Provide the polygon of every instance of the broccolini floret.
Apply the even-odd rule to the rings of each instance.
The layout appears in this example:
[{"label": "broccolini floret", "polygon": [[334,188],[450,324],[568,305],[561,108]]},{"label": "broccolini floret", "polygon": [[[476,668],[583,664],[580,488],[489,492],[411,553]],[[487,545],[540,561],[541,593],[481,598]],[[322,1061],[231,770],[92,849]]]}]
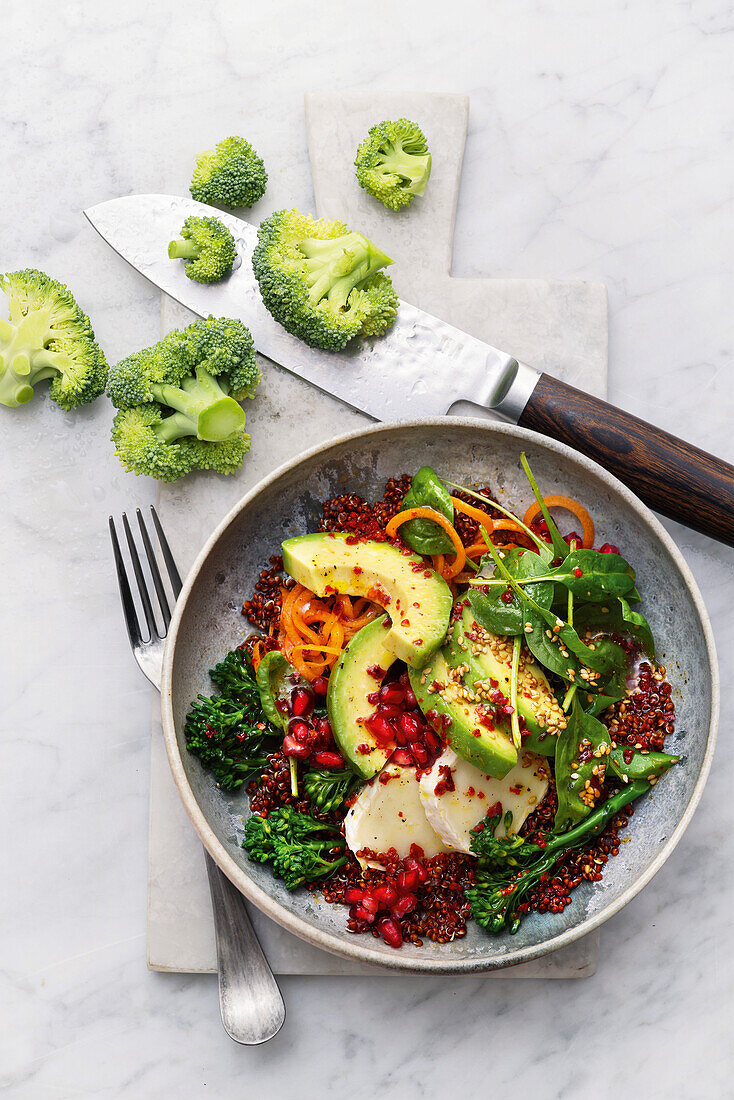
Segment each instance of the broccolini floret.
[{"label": "broccolini floret", "polygon": [[40,380],[50,379],[49,397],[65,411],[92,401],[104,391],[107,375],[107,365],[104,355],[96,342],[89,318],[79,307],[67,287],[40,271],[27,269],[0,276],[0,287],[9,299],[9,320],[0,320],[0,404],[15,408],[28,403],[34,395],[34,388]]},{"label": "broccolini floret", "polygon": [[293,890],[307,882],[326,877],[346,863],[345,842],[338,828],[317,820],[288,806],[283,806],[269,813],[267,819],[254,814],[246,824],[243,845],[252,860],[263,863],[272,861],[274,874],[283,879],[287,890]]},{"label": "broccolini floret", "polygon": [[249,447],[249,436],[244,432],[245,414],[237,400],[253,396],[260,377],[250,333],[240,321],[224,318],[197,321],[184,330],[172,332],[157,344],[128,356],[109,371],[108,395],[119,411],[113,423],[112,438],[122,465],[131,472],[152,476],[163,481],[174,480],[195,469],[211,469],[228,475],[239,467]]},{"label": "broccolini floret", "polygon": [[411,204],[415,196],[424,195],[431,171],[431,157],[424,134],[416,124],[404,118],[393,121],[381,121],[371,128],[367,137],[358,148],[355,161],[357,179],[363,189],[389,209],[397,210]]},{"label": "broccolini floret", "polygon": [[210,204],[215,203],[230,207],[251,206],[259,200],[265,192],[268,179],[264,164],[249,142],[238,136],[231,136],[219,142],[213,150],[209,150],[197,156],[196,165],[190,187],[191,196],[198,201]]},{"label": "broccolini floret", "polygon": [[263,712],[251,662],[245,650],[235,649],[210,671],[210,676],[221,691],[221,695],[212,697],[198,696],[187,715],[184,731],[187,749],[200,758],[203,764],[213,772],[218,785],[224,790],[235,791],[266,767],[268,754],[276,749],[283,733],[269,723]]},{"label": "broccolini floret", "polygon": [[190,216],[185,221],[181,231],[181,238],[171,241],[168,248],[168,256],[173,259],[185,259],[185,276],[202,283],[211,283],[219,281],[231,272],[236,255],[236,249],[233,235],[220,220],[214,217],[202,217]]},{"label": "broccolini floret", "polygon": [[391,280],[381,269],[394,262],[363,235],[349,230],[341,221],[315,220],[297,210],[280,210],[261,222],[252,262],[264,303],[274,318],[290,332],[311,346],[334,351],[342,350],[354,337],[382,335],[396,319],[398,301]]}]

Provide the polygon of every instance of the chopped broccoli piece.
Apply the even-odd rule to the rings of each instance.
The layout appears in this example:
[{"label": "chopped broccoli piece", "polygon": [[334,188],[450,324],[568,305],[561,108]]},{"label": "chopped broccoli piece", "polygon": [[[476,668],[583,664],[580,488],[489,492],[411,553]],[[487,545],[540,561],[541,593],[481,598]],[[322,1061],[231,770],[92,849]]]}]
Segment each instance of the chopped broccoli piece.
[{"label": "chopped broccoli piece", "polygon": [[348,769],[338,770],[312,770],[305,773],[303,780],[303,785],[311,803],[315,808],[323,813],[328,813],[340,806],[345,799],[354,792],[360,781],[356,775]]},{"label": "chopped broccoli piece", "polygon": [[267,217],[258,228],[258,242],[253,254],[253,268],[266,307],[280,324],[312,347],[338,351],[356,336],[381,336],[396,319],[398,300],[389,277],[380,270],[394,262],[360,233],[352,232],[340,221],[316,220],[295,210],[280,210]]},{"label": "chopped broccoli piece", "polygon": [[389,209],[397,210],[411,204],[415,196],[424,194],[431,172],[431,157],[424,134],[416,124],[404,118],[393,121],[381,121],[371,128],[367,137],[358,148],[355,161],[357,179],[363,189]]},{"label": "chopped broccoli piece", "polygon": [[251,206],[259,200],[265,192],[268,179],[264,164],[249,142],[238,136],[231,136],[219,142],[213,150],[209,150],[197,156],[195,168],[190,188],[191,195],[195,200],[210,204],[215,203],[230,207]]},{"label": "chopped broccoli piece", "polygon": [[209,674],[222,692],[221,696],[209,697],[199,695],[189,711],[184,728],[187,749],[199,757],[204,765],[214,773],[218,786],[226,790],[237,790],[252,777],[261,773],[267,764],[267,754],[275,749],[281,735],[267,720],[262,710],[251,662],[244,650],[236,649],[228,654]]},{"label": "chopped broccoli piece", "polygon": [[224,318],[197,321],[184,330],[171,333],[154,346],[129,355],[109,371],[108,395],[119,411],[113,423],[112,438],[122,465],[131,472],[149,475],[163,481],[175,480],[194,469],[212,469],[229,475],[239,467],[249,447],[249,436],[244,432],[245,414],[237,399],[252,397],[260,378],[250,334],[240,321]]},{"label": "chopped broccoli piece", "polygon": [[181,239],[177,239],[169,243],[168,254],[171,259],[183,259],[187,261],[184,268],[186,276],[202,283],[211,283],[219,281],[231,272],[236,255],[236,250],[233,236],[220,220],[214,217],[202,217],[190,216],[184,223],[181,232]]},{"label": "chopped broccoli piece", "polygon": [[95,400],[104,390],[107,376],[107,365],[104,355],[96,342],[89,318],[79,307],[67,287],[40,271],[27,269],[0,275],[0,287],[9,299],[9,321],[0,320],[0,404],[15,408],[28,403],[34,395],[34,388],[39,381],[50,378],[49,397],[65,411]]},{"label": "chopped broccoli piece", "polygon": [[293,890],[304,883],[328,876],[346,862],[344,839],[337,828],[297,811],[291,806],[283,806],[270,813],[267,819],[254,814],[246,823],[243,845],[253,861],[264,863],[272,860],[274,874],[283,879],[287,890]]}]

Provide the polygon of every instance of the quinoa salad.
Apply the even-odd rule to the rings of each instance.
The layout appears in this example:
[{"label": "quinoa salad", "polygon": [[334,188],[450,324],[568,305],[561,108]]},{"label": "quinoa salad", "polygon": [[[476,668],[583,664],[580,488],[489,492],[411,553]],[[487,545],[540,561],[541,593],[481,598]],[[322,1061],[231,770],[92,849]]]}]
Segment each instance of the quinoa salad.
[{"label": "quinoa salad", "polygon": [[243,846],[254,861],[267,864],[288,890],[307,889],[344,908],[349,932],[377,936],[392,948],[461,939],[473,919],[489,934],[514,933],[528,913],[562,913],[579,884],[601,881],[607,862],[618,854],[636,800],[647,795],[679,758],[665,752],[665,740],[674,732],[675,710],[665,667],[656,662],[655,645],[627,552],[597,536],[592,515],[571,496],[543,495],[523,454],[519,457],[534,501],[514,512],[488,487],[462,486],[428,467],[390,479],[376,502],[349,492],[324,502],[317,530],[285,540],[265,565],[241,609],[253,631],[210,672],[216,691],[193,702],[185,726],[186,743],[225,792],[238,792],[250,801]]}]

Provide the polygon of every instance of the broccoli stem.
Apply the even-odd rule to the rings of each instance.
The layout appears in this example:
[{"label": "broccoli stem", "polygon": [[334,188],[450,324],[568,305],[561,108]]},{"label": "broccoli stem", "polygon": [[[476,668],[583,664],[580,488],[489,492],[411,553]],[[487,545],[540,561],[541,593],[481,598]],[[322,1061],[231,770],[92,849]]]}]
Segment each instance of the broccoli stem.
[{"label": "broccoli stem", "polygon": [[185,239],[177,239],[170,242],[168,248],[168,254],[169,258],[175,259],[179,258],[184,259],[198,259],[202,251],[193,241]]},{"label": "broccoli stem", "polygon": [[322,239],[305,238],[298,246],[307,260],[306,269],[308,273],[309,295],[316,305],[325,298],[339,308],[346,308],[349,296],[354,289],[393,261],[362,234],[352,232],[336,238]]},{"label": "broccoli stem", "polygon": [[211,374],[201,366],[196,369],[195,375],[185,379],[180,388],[169,384],[152,383],[150,388],[153,395],[158,402],[175,410],[174,414],[161,421],[154,429],[159,437],[169,443],[185,436],[195,436],[199,439],[214,442],[223,441],[244,428],[245,420],[244,411]]},{"label": "broccoli stem", "polygon": [[45,349],[44,344],[51,336],[49,327],[50,313],[39,309],[22,318],[17,326],[5,321],[0,321],[0,403],[10,407],[17,407],[29,402],[33,396],[33,386],[39,381],[53,377],[62,372],[54,360],[62,357],[61,353],[54,353]]},{"label": "broccoli stem", "polygon": [[407,153],[401,149],[396,149],[385,155],[379,168],[383,173],[397,175],[409,182],[408,190],[419,196],[424,194],[427,186],[429,176],[428,169],[431,162],[430,154],[418,156]]}]

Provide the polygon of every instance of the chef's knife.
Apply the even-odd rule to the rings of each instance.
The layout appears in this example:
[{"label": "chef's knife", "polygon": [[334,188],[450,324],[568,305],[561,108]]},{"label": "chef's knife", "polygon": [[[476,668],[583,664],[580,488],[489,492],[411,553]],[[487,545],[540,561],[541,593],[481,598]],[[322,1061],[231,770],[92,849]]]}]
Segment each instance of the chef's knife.
[{"label": "chef's knife", "polygon": [[560,440],[606,467],[655,510],[727,544],[734,545],[734,467],[621,410],[538,371],[507,354],[406,303],[400,303],[397,321],[385,336],[336,353],[313,350],[285,331],[264,308],[250,261],[257,237],[257,228],[228,214],[216,212],[235,237],[238,256],[232,275],[215,285],[202,285],[185,277],[183,262],[169,260],[167,250],[188,215],[211,216],[211,208],[188,198],[160,195],[139,195],[110,200],[84,211],[88,220],[113,249],[161,290],[197,314],[238,317],[250,328],[258,352],[347,404],[381,421],[400,419],[409,412],[423,418],[444,415],[461,399],[489,409],[502,418]]}]

